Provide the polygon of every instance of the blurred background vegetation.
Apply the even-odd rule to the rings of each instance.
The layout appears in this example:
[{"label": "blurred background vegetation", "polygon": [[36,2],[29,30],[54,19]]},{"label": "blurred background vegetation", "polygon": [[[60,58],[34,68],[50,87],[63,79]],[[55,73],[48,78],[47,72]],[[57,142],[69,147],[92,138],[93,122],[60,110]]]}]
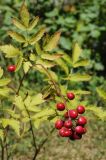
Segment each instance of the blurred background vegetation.
[{"label": "blurred background vegetation", "polygon": [[[90,63],[89,67],[83,69],[79,68],[80,72],[86,71],[93,76],[92,80],[88,83],[85,84],[81,83],[73,84],[73,87],[81,89],[85,88],[90,90],[92,94],[89,98],[90,103],[105,107],[105,102],[97,95],[96,87],[100,87],[106,90],[106,57],[105,53],[106,49],[106,0],[46,0],[26,0],[30,13],[34,16],[40,16],[41,20],[39,26],[44,25],[51,34],[58,30],[62,32],[60,41],[59,48],[63,50],[68,54],[70,54],[72,49],[72,44],[77,41],[82,47],[84,52],[83,57],[90,59]],[[61,142],[60,138],[56,137],[56,133],[51,139],[47,145],[47,149],[42,150],[42,154],[38,156],[38,160],[52,160],[57,159],[62,160],[66,159],[67,160],[71,159],[82,160],[106,160],[106,154],[105,152],[106,148],[106,143],[103,143],[106,135],[104,134],[106,130],[106,126],[104,122],[98,122],[100,121],[95,122],[90,122],[88,134],[82,142],[67,144],[66,148],[66,141]],[[18,12],[23,0],[0,0],[0,44],[12,42],[8,35],[7,37],[6,31],[14,29],[14,26],[12,25],[11,18],[17,16],[18,16]],[[25,148],[19,146],[19,150],[17,152],[18,160],[21,160],[20,155],[28,149],[27,147]],[[9,62],[5,61],[4,57],[0,53],[0,65],[4,67],[4,63],[6,66]],[[35,76],[32,72],[32,76],[28,77],[29,83]],[[64,76],[65,72],[58,71],[58,75]],[[39,89],[41,84],[40,79],[37,84]],[[40,75],[36,75],[38,79]],[[64,145],[66,149],[64,151]],[[29,159],[24,157],[23,159]],[[26,143],[25,141],[21,143]],[[30,84],[26,84],[27,86]],[[41,155],[43,155],[43,159]],[[29,157],[30,160],[30,154]]]}]

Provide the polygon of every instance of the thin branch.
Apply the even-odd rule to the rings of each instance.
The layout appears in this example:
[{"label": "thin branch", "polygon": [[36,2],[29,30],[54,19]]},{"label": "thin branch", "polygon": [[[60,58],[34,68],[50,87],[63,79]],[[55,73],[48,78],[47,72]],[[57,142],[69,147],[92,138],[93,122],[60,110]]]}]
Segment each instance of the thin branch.
[{"label": "thin branch", "polygon": [[47,136],[42,142],[39,146],[32,160],[36,160],[36,158],[39,153],[43,147],[44,145],[48,140],[51,135],[55,129],[54,127]]}]

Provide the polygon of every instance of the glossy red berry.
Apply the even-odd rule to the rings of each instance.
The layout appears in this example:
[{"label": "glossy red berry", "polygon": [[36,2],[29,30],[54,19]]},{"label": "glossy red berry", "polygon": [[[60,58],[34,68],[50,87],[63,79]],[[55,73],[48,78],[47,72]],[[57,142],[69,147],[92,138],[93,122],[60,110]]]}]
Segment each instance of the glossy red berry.
[{"label": "glossy red berry", "polygon": [[69,118],[70,115],[70,118],[74,119],[77,118],[78,114],[78,111],[74,109],[72,110],[67,111],[64,115],[66,117],[64,118]]},{"label": "glossy red berry", "polygon": [[82,116],[78,118],[77,123],[78,125],[82,125],[82,126],[86,124],[87,123],[87,119],[83,116]]},{"label": "glossy red berry", "polygon": [[87,129],[85,128],[83,128],[84,132],[83,134],[85,134],[87,131]]},{"label": "glossy red berry", "polygon": [[75,131],[72,136],[73,139],[76,140],[80,140],[82,137],[82,135],[78,135]]},{"label": "glossy red berry", "polygon": [[14,72],[16,70],[16,66],[14,65],[9,65],[7,69],[9,72]]},{"label": "glossy red berry", "polygon": [[66,120],[64,123],[64,127],[69,128],[73,127],[71,126],[73,125],[71,120]]},{"label": "glossy red berry", "polygon": [[70,137],[72,135],[72,131],[68,129],[66,129],[64,133],[64,137]]},{"label": "glossy red berry", "polygon": [[75,128],[75,132],[78,134],[83,134],[84,132],[84,128],[82,126],[78,126]]},{"label": "glossy red berry", "polygon": [[65,112],[64,116],[65,118],[69,118],[68,112]]},{"label": "glossy red berry", "polygon": [[77,108],[77,110],[79,114],[83,114],[85,111],[85,107],[81,105],[80,104]]},{"label": "glossy red berry", "polygon": [[62,102],[58,103],[57,104],[57,110],[62,111],[66,108],[65,107],[64,103],[60,103]]},{"label": "glossy red berry", "polygon": [[67,97],[69,100],[73,100],[75,97],[74,93],[70,92],[67,93]]},{"label": "glossy red berry", "polygon": [[65,135],[65,132],[66,130],[63,126],[59,131],[59,135],[62,137],[66,136]]},{"label": "glossy red berry", "polygon": [[74,110],[69,110],[69,113],[70,117],[74,119],[77,118],[78,114],[77,110],[73,109]]},{"label": "glossy red berry", "polygon": [[61,129],[63,127],[64,123],[62,120],[57,120],[55,124],[55,128],[57,129]]}]

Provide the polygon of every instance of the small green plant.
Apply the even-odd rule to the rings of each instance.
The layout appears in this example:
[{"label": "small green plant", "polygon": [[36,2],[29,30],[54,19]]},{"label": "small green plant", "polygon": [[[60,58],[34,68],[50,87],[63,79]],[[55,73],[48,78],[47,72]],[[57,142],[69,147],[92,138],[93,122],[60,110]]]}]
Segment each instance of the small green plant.
[{"label": "small green plant", "polygon": [[[56,129],[51,125],[50,133],[41,141],[37,143],[35,130],[40,128],[41,124],[47,121],[52,124],[56,122],[55,126],[59,129],[63,126],[63,121],[56,121],[64,117],[64,114],[67,115],[67,121],[65,121],[63,130],[60,130],[59,134],[63,136],[63,132],[65,132],[65,137],[69,137],[70,140],[76,139],[80,139],[82,134],[86,133],[86,129],[83,127],[86,122],[86,118],[82,116],[78,117],[76,129],[71,130],[72,124],[71,119],[77,118],[78,114],[84,113],[85,109],[83,106],[88,106],[88,101],[84,99],[84,95],[87,96],[91,92],[84,90],[76,90],[68,88],[69,84],[67,83],[79,83],[85,81],[89,81],[92,77],[86,73],[82,74],[78,68],[79,67],[85,67],[89,65],[89,60],[81,58],[82,50],[76,42],[73,48],[72,55],[68,55],[62,51],[61,52],[57,46],[61,34],[59,31],[50,36],[46,31],[46,28],[42,25],[43,27],[39,28],[37,25],[40,17],[36,16],[32,20],[24,1],[19,12],[19,18],[12,18],[13,25],[17,28],[17,32],[13,31],[7,31],[10,37],[16,41],[11,44],[5,44],[0,46],[0,51],[4,54],[6,59],[11,59],[12,63],[5,69],[0,68],[0,131],[1,149],[2,147],[1,158],[2,160],[7,159],[7,160],[13,157],[13,150],[18,146],[10,142],[11,137],[15,139],[19,142],[30,132],[33,140],[32,145],[34,149],[34,155],[32,156],[32,160],[35,160],[41,149],[50,136],[50,134]],[[32,70],[36,74],[39,72],[42,77],[42,84],[38,91],[34,85],[34,81],[30,83],[30,87],[26,85],[27,77],[29,77]],[[60,77],[54,72],[58,69],[60,65],[60,70],[65,72],[65,77]],[[96,108],[90,107],[86,107],[86,111],[87,110],[91,110],[95,113]],[[98,111],[98,116],[103,119],[100,115]],[[36,32],[33,35],[33,29]],[[73,135],[74,130],[74,137],[70,137]],[[57,111],[56,108],[56,103],[57,105]],[[78,106],[76,110],[74,109]],[[104,120],[106,117],[104,115]]]}]

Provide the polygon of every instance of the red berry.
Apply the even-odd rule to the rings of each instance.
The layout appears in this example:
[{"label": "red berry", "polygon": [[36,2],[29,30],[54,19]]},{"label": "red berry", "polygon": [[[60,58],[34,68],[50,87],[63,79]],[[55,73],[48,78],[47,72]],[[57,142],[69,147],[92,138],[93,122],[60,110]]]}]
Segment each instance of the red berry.
[{"label": "red berry", "polygon": [[61,129],[63,127],[64,123],[62,120],[57,120],[55,124],[55,128],[57,129]]},{"label": "red berry", "polygon": [[66,130],[63,126],[59,131],[59,135],[62,137],[66,136],[65,135],[65,132]]},{"label": "red berry", "polygon": [[67,111],[64,115],[66,117],[64,118],[69,118],[70,115],[70,118],[74,118],[73,119],[77,118],[78,114],[78,111],[74,109],[72,110]]},{"label": "red berry", "polygon": [[16,70],[16,66],[14,65],[9,65],[7,69],[9,72],[14,72]]},{"label": "red berry", "polygon": [[72,126],[72,121],[71,120],[67,120],[64,122],[64,126],[67,128],[71,128]]},{"label": "red berry", "polygon": [[84,128],[82,126],[78,126],[75,128],[75,132],[78,134],[83,134],[84,132]]},{"label": "red berry", "polygon": [[82,126],[86,124],[87,123],[87,119],[83,116],[82,116],[78,118],[77,123],[78,125],[82,125]]},{"label": "red berry", "polygon": [[77,110],[73,109],[74,110],[69,110],[69,113],[70,117],[74,119],[77,118],[78,114]]},{"label": "red berry", "polygon": [[72,136],[73,139],[76,140],[80,140],[82,137],[82,135],[78,135],[75,131]]},{"label": "red berry", "polygon": [[75,97],[74,93],[70,92],[67,93],[67,97],[69,100],[73,100]]},{"label": "red berry", "polygon": [[84,132],[83,134],[85,134],[87,131],[87,129],[85,128],[83,128]]},{"label": "red berry", "polygon": [[72,131],[68,129],[66,129],[64,133],[64,137],[70,137],[72,135]]},{"label": "red berry", "polygon": [[62,111],[66,108],[65,107],[64,103],[60,103],[62,102],[58,103],[57,104],[57,110]]},{"label": "red berry", "polygon": [[83,114],[85,111],[85,107],[80,105],[77,107],[77,110],[79,114]]},{"label": "red berry", "polygon": [[67,111],[64,115],[65,118],[69,118],[68,112]]}]

